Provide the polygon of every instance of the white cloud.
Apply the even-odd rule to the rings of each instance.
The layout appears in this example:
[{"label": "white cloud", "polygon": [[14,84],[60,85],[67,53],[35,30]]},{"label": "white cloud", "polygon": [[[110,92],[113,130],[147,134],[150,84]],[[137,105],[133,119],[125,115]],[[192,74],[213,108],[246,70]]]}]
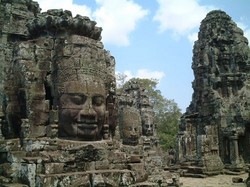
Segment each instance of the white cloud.
[{"label": "white cloud", "polygon": [[136,77],[141,78],[145,78],[149,79],[153,78],[151,79],[156,79],[160,81],[165,75],[165,73],[160,71],[150,71],[146,69],[139,69],[136,74]]},{"label": "white cloud", "polygon": [[249,43],[248,44],[250,47],[250,29],[248,29],[244,31],[244,36],[247,38]]},{"label": "white cloud", "polygon": [[125,81],[127,81],[136,76],[133,76],[132,72],[128,70],[125,70],[124,73],[126,76]]},{"label": "white cloud", "polygon": [[81,5],[73,4],[73,0],[36,0],[39,4],[40,8],[42,8],[42,12],[44,12],[48,10],[49,9],[57,9],[70,10],[74,17],[77,13],[78,14],[85,16],[91,17],[92,15],[91,9],[88,7],[84,5]]},{"label": "white cloud", "polygon": [[193,32],[195,33],[188,34],[188,38],[191,43],[194,44],[195,41],[198,40],[198,33],[197,32]]},{"label": "white cloud", "polygon": [[125,80],[122,81],[124,81],[123,83],[118,80],[117,81],[117,86],[120,87],[124,84],[124,82],[128,81],[132,78],[153,79],[155,79],[159,81],[159,84],[161,80],[164,76],[165,78],[165,73],[161,71],[151,71],[147,69],[139,69],[135,74],[131,73],[133,72],[129,70],[125,70],[124,72],[116,72],[116,74],[122,74],[126,76]]},{"label": "white cloud", "polygon": [[236,22],[237,26],[238,27],[242,29],[244,31],[246,28],[247,30],[247,26],[242,22]]},{"label": "white cloud", "polygon": [[191,31],[199,26],[201,21],[205,18],[206,14],[211,10],[215,8],[214,7],[208,6],[202,6],[198,4],[198,0],[157,0],[159,5],[159,9],[157,11],[155,17],[154,15],[154,20],[160,22],[159,31],[163,32],[167,30],[172,30],[175,34],[182,35],[188,35],[190,31]]},{"label": "white cloud", "polygon": [[135,29],[138,22],[148,14],[148,10],[143,9],[142,7],[130,0],[95,0],[98,6],[95,10],[91,10],[88,6],[82,5],[73,4],[73,0],[37,0],[43,12],[49,9],[59,9],[70,10],[74,16],[78,14],[89,17],[97,22],[97,26],[103,27],[102,36],[102,42],[120,46],[125,46],[129,45],[129,36]]},{"label": "white cloud", "polygon": [[243,30],[244,34],[244,36],[248,39],[249,45],[250,47],[250,30],[249,26],[246,25],[242,22],[236,22],[237,26]]},{"label": "white cloud", "polygon": [[151,79],[156,79],[160,81],[164,76],[165,78],[165,73],[161,71],[151,71],[147,69],[139,69],[134,75],[130,70],[126,70],[122,73],[126,75],[126,79],[125,80],[127,81],[132,78],[140,78],[144,79],[142,78]]},{"label": "white cloud", "polygon": [[99,25],[104,28],[103,29],[102,35],[103,37],[103,41],[109,43],[122,46],[126,46],[129,45],[129,34],[133,31],[135,30],[136,25],[138,22],[140,20],[148,14],[148,11],[144,9],[137,4],[132,1],[128,0],[96,0],[97,4],[101,7],[96,10],[95,11],[93,15],[97,22],[97,25]]}]

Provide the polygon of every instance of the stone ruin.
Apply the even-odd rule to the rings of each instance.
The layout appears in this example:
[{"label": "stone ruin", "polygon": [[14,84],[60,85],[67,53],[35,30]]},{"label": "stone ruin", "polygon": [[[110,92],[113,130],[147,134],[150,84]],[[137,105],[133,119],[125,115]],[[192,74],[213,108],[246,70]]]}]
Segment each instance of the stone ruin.
[{"label": "stone ruin", "polygon": [[35,186],[40,187],[55,186],[80,186],[93,187],[107,186],[111,187],[124,186],[178,186],[178,175],[164,170],[164,161],[161,156],[161,152],[156,135],[153,113],[146,90],[142,88],[135,82],[130,82],[128,87],[120,95],[116,94],[115,71],[115,60],[104,47],[101,41],[101,28],[97,27],[95,22],[86,17],[78,15],[72,18],[71,12],[58,9],[41,13],[39,5],[31,0],[0,0],[0,65],[1,71],[0,98],[1,102],[0,123],[0,186]]},{"label": "stone ruin", "polygon": [[[156,135],[156,127],[154,121],[154,114],[152,106],[150,102],[147,94],[147,90],[142,87],[135,81],[130,81],[124,89],[121,95],[118,94],[118,106],[119,119],[120,137],[124,145],[137,145],[132,153],[134,154],[140,150],[139,153],[144,158],[146,163],[145,167],[146,173],[150,175],[151,180],[164,181],[164,179],[160,178],[162,171],[166,173],[163,169],[166,163],[159,146],[159,141]],[[133,134],[129,131],[125,132],[129,129],[133,129]],[[127,115],[130,119],[125,120]],[[131,147],[128,153],[131,154]],[[130,113],[133,113],[132,118],[130,114]],[[137,126],[135,123],[137,120]],[[127,125],[123,122],[128,123]]]},{"label": "stone ruin", "polygon": [[250,50],[248,44],[248,40],[243,36],[243,32],[232,20],[225,12],[218,10],[209,12],[206,17],[201,23],[197,41],[195,42],[193,50],[193,60],[192,67],[195,78],[192,84],[194,91],[190,105],[181,119],[178,137],[178,149],[177,160],[184,170],[186,175],[199,174],[211,175],[221,173],[222,171],[230,173],[238,173],[245,170],[250,162],[250,98]]}]

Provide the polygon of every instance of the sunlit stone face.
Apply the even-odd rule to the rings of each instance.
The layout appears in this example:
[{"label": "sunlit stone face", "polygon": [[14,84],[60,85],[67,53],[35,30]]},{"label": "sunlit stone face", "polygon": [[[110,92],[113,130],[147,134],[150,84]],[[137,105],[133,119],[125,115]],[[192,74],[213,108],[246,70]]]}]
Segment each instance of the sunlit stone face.
[{"label": "sunlit stone face", "polygon": [[143,114],[142,125],[142,131],[143,135],[148,136],[153,136],[154,131],[153,116],[149,114],[145,114],[144,116]]},{"label": "sunlit stone face", "polygon": [[138,144],[139,134],[139,127],[141,123],[140,116],[139,112],[131,110],[128,109],[130,108],[127,108],[123,110],[122,117],[122,126],[123,144],[130,145],[136,145]]},{"label": "sunlit stone face", "polygon": [[74,81],[68,82],[64,84],[64,91],[61,96],[59,102],[59,115],[60,135],[67,138],[81,140],[86,140],[93,141],[102,139],[102,128],[105,122],[106,102],[106,94],[104,84],[101,80],[95,81],[88,79],[89,80]]}]

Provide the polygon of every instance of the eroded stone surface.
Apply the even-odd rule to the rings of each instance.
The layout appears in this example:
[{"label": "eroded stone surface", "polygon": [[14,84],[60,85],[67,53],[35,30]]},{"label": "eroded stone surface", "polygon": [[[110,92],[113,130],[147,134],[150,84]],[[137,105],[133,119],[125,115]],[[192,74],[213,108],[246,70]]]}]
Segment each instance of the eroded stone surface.
[{"label": "eroded stone surface", "polygon": [[195,79],[193,82],[193,87],[194,91],[191,103],[186,112],[182,117],[179,134],[178,144],[179,148],[178,161],[185,165],[189,164],[198,166],[197,170],[193,169],[193,172],[201,172],[209,174],[213,174],[220,173],[223,168],[236,172],[244,169],[245,164],[249,163],[249,126],[248,128],[250,114],[249,105],[249,90],[250,81],[249,76],[250,68],[250,52],[247,39],[243,36],[243,32],[232,20],[225,12],[219,10],[217,11],[211,11],[201,23],[198,39],[195,43],[193,50],[193,59],[192,68],[194,72]]},{"label": "eroded stone surface", "polygon": [[153,109],[149,102],[145,89],[141,88],[134,82],[120,95],[116,95],[115,70],[115,59],[103,46],[101,39],[101,28],[97,27],[95,22],[86,17],[78,15],[73,18],[70,11],[57,9],[41,13],[38,4],[30,0],[1,0],[0,9],[0,67],[1,71],[0,98],[1,102],[0,119],[0,185],[46,186],[153,186],[178,184],[178,176],[163,170],[164,164],[156,135],[155,126],[153,118]]}]

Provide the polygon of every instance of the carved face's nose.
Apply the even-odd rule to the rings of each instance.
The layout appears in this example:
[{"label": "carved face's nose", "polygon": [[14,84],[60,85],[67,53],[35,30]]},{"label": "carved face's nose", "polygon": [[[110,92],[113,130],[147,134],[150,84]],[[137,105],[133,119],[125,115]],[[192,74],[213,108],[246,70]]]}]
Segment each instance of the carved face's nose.
[{"label": "carved face's nose", "polygon": [[137,135],[137,131],[136,127],[132,127],[130,132],[132,136],[136,136]]},{"label": "carved face's nose", "polygon": [[152,129],[151,125],[148,126],[148,131],[151,131]]},{"label": "carved face's nose", "polygon": [[97,120],[97,114],[92,105],[92,101],[91,98],[88,98],[87,100],[82,107],[82,108],[79,112],[77,116],[77,121],[80,122],[86,121],[91,122],[96,122]]},{"label": "carved face's nose", "polygon": [[148,132],[152,130],[152,126],[150,125],[146,125],[146,131]]}]

